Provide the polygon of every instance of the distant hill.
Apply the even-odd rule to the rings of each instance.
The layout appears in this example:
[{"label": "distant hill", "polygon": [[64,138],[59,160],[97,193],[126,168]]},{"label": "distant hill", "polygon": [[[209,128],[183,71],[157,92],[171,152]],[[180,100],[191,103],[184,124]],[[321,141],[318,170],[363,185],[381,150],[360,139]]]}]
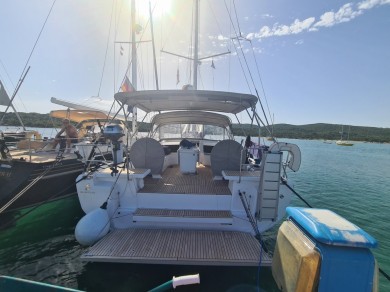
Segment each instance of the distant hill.
[{"label": "distant hill", "polygon": [[[340,139],[341,125],[320,123],[315,124],[302,125],[278,124],[274,125],[273,130],[274,136],[284,138],[327,140],[336,140]],[[365,127],[355,126],[351,126],[350,131],[349,140],[354,141],[381,142],[390,143],[390,128]],[[61,120],[50,118],[49,114],[29,113],[19,113],[26,127],[38,127],[40,128],[61,127]],[[249,134],[256,137],[259,133],[258,127],[252,126],[245,124],[241,125],[233,124],[233,133],[237,136],[244,136]],[[2,126],[20,126],[19,121],[14,113],[7,113],[3,121]],[[142,123],[138,126],[140,131],[149,131],[149,124],[145,123]],[[263,126],[260,130],[261,136],[270,136]],[[347,134],[348,128],[344,126],[345,135]],[[4,113],[0,112],[0,117],[2,117]],[[245,132],[242,131],[241,126]]]},{"label": "distant hill", "polygon": [[[279,124],[275,124],[273,127],[273,133],[275,137],[303,139],[330,140],[340,140],[341,125],[320,123],[316,124],[301,125]],[[357,126],[350,126],[349,140],[354,141],[381,142],[390,142],[390,128],[365,127]],[[270,136],[263,126],[260,132],[262,136]],[[258,135],[258,129],[257,127],[251,131],[251,135],[256,136]],[[344,139],[348,138],[347,137],[349,127],[344,127]],[[234,131],[236,136],[239,132],[239,125],[234,125]],[[242,126],[248,132],[251,126],[246,124]]]}]

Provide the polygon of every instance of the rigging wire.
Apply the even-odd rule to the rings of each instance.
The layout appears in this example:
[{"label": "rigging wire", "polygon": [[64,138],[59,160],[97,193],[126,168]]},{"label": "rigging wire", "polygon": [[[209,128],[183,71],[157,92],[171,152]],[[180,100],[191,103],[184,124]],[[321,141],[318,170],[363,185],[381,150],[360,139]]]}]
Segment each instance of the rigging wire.
[{"label": "rigging wire", "polygon": [[[4,71],[7,76],[10,83],[11,83],[12,87],[15,87],[14,83],[13,83],[11,78],[6,69],[4,64],[1,60],[0,58],[0,63]],[[19,100],[21,103],[25,111],[27,112],[27,109],[21,98],[19,98]],[[4,80],[1,74],[0,75],[0,80]],[[2,85],[6,88],[5,84]]]},{"label": "rigging wire", "polygon": [[[253,85],[255,89],[258,100],[263,112],[263,114],[267,123],[267,127],[269,127],[270,126],[268,120],[268,119],[258,93],[253,77],[249,68],[248,62],[243,51],[243,47],[240,40],[245,38],[242,37],[241,32],[238,33],[233,22],[231,14],[228,9],[226,4],[226,0],[225,1],[225,6],[227,10],[227,12],[229,16],[230,21],[235,32],[237,42],[239,43],[239,48],[241,52],[243,58],[249,75]],[[235,1],[233,0],[233,5],[235,14],[237,15],[237,10],[235,5]]]},{"label": "rigging wire", "polygon": [[[31,58],[33,53],[34,52],[39,40],[44,29],[55,4],[57,0],[54,0],[52,5],[47,16],[41,29],[35,42],[33,47],[27,60],[24,68],[23,69],[21,76],[23,75],[26,70],[26,69]],[[20,78],[21,80],[21,77]]]},{"label": "rigging wire", "polygon": [[37,45],[41,35],[44,29],[55,4],[57,0],[54,0],[52,5],[41,29],[35,42],[28,58],[23,69],[16,87],[13,93],[8,106],[4,112],[2,117],[1,119],[2,121],[4,117],[9,108],[12,104],[12,102],[20,87],[26,75],[30,68],[30,66],[27,68],[29,62]]},{"label": "rigging wire", "polygon": [[105,55],[103,65],[101,77],[98,91],[97,95],[98,97],[100,96],[100,92],[104,75],[105,67],[107,59],[108,50],[110,37],[111,35],[111,29],[113,18],[114,10],[114,6],[115,2],[112,3],[111,14],[109,28],[109,30],[107,40]]},{"label": "rigging wire", "polygon": [[[255,61],[255,62],[257,73],[259,77],[260,82],[262,90],[267,107],[269,116],[271,117],[271,115],[269,107],[268,101],[265,90],[264,86],[260,72],[258,62],[256,57],[255,57],[253,44],[252,41],[253,40],[247,39],[249,42],[251,47],[252,55],[253,53],[253,58]],[[273,122],[272,123],[273,125]]]}]

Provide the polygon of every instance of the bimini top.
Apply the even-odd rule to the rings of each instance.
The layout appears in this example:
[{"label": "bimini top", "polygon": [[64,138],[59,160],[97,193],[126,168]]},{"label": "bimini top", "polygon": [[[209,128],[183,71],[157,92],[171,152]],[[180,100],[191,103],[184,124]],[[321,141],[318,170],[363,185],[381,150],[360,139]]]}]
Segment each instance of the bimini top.
[{"label": "bimini top", "polygon": [[122,92],[115,94],[115,99],[130,106],[136,107],[146,112],[159,111],[188,110],[196,110],[220,112],[236,114],[244,110],[255,106],[257,102],[257,97],[253,95],[247,94],[228,92],[196,90],[152,90],[148,91]]},{"label": "bimini top", "polygon": [[231,121],[229,117],[219,114],[210,112],[198,111],[174,111],[172,112],[167,112],[155,115],[151,121],[152,125],[159,126],[173,124],[196,124],[211,125],[223,127],[227,128],[231,126]]},{"label": "bimini top", "polygon": [[50,116],[56,118],[64,119],[66,118],[70,120],[71,121],[79,123],[83,121],[90,120],[108,120],[112,119],[113,115],[108,115],[104,113],[99,111],[77,110],[54,110],[50,112]]}]

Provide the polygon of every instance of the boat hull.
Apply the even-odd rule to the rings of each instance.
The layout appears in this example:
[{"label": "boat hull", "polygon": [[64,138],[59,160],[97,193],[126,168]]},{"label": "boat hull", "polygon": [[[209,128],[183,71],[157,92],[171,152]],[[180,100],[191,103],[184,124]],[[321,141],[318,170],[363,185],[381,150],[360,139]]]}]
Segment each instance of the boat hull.
[{"label": "boat hull", "polygon": [[[82,172],[84,164],[75,158],[73,159],[64,159],[57,163],[53,161],[42,163],[32,163],[20,160],[12,160],[10,164],[1,163],[0,172],[0,209],[21,192],[25,191],[21,196],[4,211],[7,212],[59,199],[76,193],[75,179]],[[33,185],[32,182],[50,168],[53,168],[37,181]],[[31,187],[27,187],[31,184]]]}]

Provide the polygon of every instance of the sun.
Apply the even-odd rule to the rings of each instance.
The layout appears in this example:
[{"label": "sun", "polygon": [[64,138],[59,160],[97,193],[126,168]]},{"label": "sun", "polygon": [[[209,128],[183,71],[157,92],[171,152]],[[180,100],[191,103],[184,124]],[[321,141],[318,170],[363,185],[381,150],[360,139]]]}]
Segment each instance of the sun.
[{"label": "sun", "polygon": [[172,0],[142,0],[140,1],[136,1],[135,6],[136,4],[136,7],[137,15],[142,18],[148,19],[149,17],[149,1],[150,3],[153,14],[153,18],[156,19],[161,17],[165,15],[166,14],[170,13],[172,4]]}]

